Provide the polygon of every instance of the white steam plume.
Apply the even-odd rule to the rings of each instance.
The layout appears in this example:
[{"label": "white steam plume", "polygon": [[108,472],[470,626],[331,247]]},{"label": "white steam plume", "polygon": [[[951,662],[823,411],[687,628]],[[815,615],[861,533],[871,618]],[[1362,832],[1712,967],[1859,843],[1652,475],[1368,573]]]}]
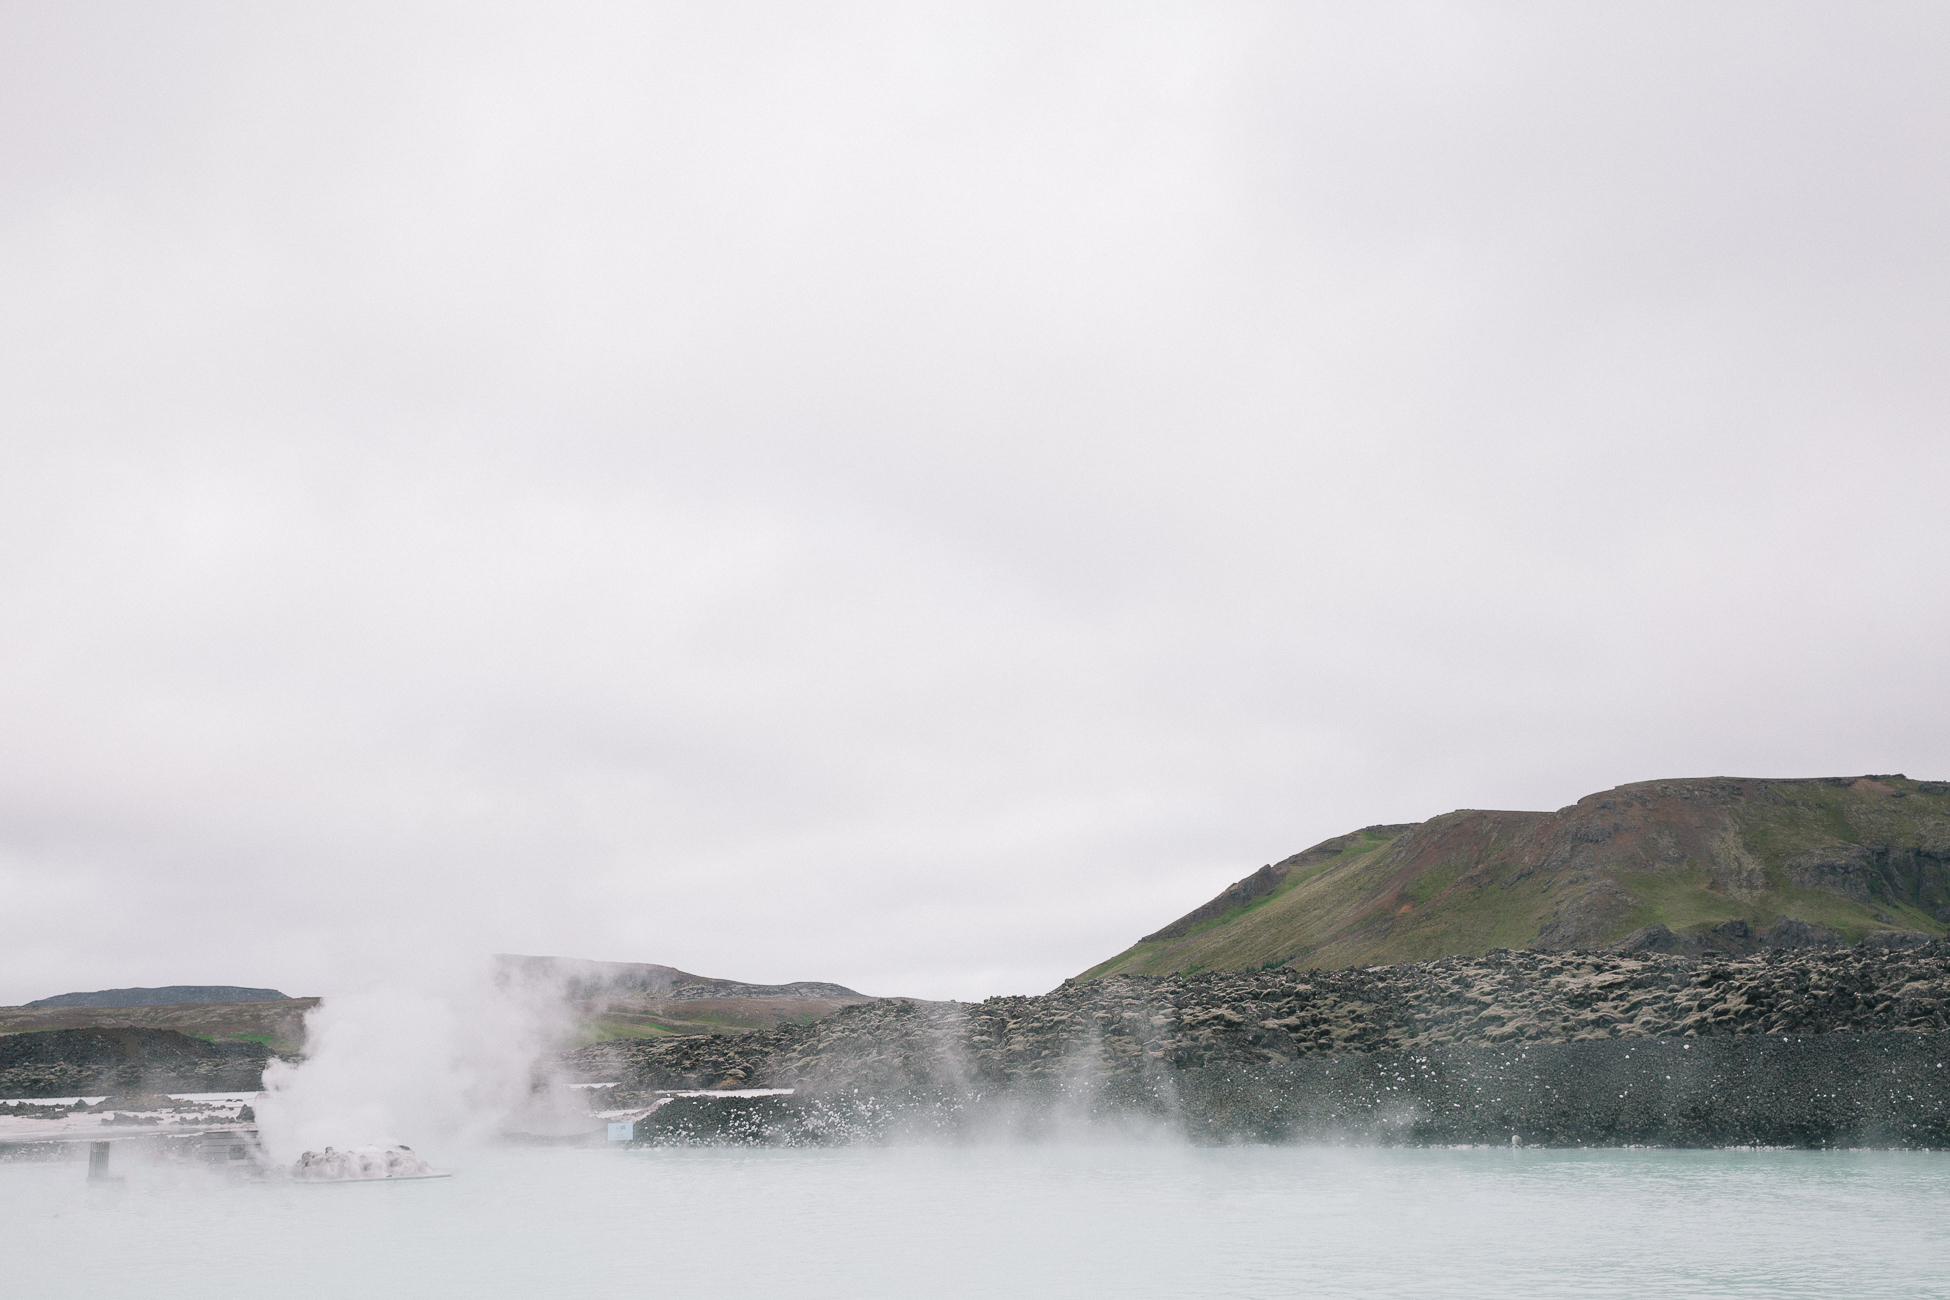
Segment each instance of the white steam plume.
[{"label": "white steam plume", "polygon": [[565,1122],[553,1060],[573,1029],[573,1016],[554,980],[481,963],[397,974],[352,992],[328,997],[306,1017],[307,1052],[300,1064],[274,1061],[265,1074],[265,1093],[256,1110],[262,1141],[273,1159],[289,1163],[306,1149],[405,1143],[419,1149],[449,1149],[486,1140],[510,1128],[544,1132]]}]

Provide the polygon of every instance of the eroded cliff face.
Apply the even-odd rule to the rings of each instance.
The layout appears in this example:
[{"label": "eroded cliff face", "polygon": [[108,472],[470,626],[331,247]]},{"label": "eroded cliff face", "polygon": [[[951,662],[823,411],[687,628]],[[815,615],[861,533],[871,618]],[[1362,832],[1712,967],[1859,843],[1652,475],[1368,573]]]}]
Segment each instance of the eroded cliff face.
[{"label": "eroded cliff face", "polygon": [[1282,965],[1332,967],[1479,954],[1498,947],[1564,950],[1604,947],[1645,926],[1662,925],[1684,937],[1737,921],[1757,935],[1794,921],[1848,942],[1889,931],[1940,937],[1950,930],[1950,785],[1893,775],[1795,780],[1716,778],[1635,783],[1586,797],[1554,813],[1461,810],[1408,826],[1371,826],[1261,868],[1202,906],[1083,975],[1164,974]]}]

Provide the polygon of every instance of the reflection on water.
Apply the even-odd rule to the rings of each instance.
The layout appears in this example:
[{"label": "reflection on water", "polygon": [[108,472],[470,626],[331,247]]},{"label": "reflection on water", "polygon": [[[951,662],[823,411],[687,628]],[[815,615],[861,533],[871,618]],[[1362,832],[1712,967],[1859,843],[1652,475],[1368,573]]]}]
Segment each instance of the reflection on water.
[{"label": "reflection on water", "polygon": [[123,1185],[88,1187],[80,1165],[0,1165],[0,1258],[10,1296],[59,1297],[138,1291],[150,1300],[344,1296],[599,1297],[1117,1296],[1917,1296],[1950,1294],[1942,1267],[1950,1257],[1950,1154],[1920,1153],[1226,1149],[1087,1146],[725,1151],[528,1149],[441,1153],[457,1176],[444,1182],[326,1186],[236,1184],[191,1168],[129,1166]]}]

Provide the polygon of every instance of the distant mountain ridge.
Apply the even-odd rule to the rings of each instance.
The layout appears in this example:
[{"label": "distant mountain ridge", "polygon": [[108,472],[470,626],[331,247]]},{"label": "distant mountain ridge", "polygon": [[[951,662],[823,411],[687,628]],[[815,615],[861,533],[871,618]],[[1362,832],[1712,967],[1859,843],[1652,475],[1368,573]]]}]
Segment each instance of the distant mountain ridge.
[{"label": "distant mountain ridge", "polygon": [[1950,783],[1889,775],[1800,779],[1708,778],[1640,782],[1593,794],[1555,812],[1459,810],[1420,823],[1368,826],[1267,865],[1078,978],[1277,967],[1345,967],[1483,954],[1495,948],[1562,950],[1622,946],[1640,950],[1747,953],[1761,946],[1816,946],[1871,938],[1937,937],[1950,932]]},{"label": "distant mountain ridge", "polygon": [[503,971],[518,972],[531,978],[561,979],[571,1000],[587,1000],[605,995],[643,996],[663,1000],[740,997],[761,998],[865,998],[861,993],[830,982],[802,981],[779,985],[765,985],[697,975],[659,964],[598,961],[576,958],[495,954],[494,960]]},{"label": "distant mountain ridge", "polygon": [[305,1040],[304,1017],[319,1004],[319,998],[295,998],[279,1000],[164,1004],[159,1006],[100,1007],[96,1006],[35,1007],[0,1007],[0,1036],[66,1029],[131,1029],[175,1031],[196,1038],[215,1041],[256,1041],[286,1055],[302,1052]]},{"label": "distant mountain ridge", "polygon": [[230,986],[165,986],[154,988],[130,988],[68,993],[25,1003],[27,1008],[64,1008],[87,1007],[113,1008],[290,1000],[279,990]]},{"label": "distant mountain ridge", "polygon": [[596,961],[578,958],[495,954],[496,977],[554,991],[577,1008],[585,1042],[609,1038],[740,1033],[817,1020],[843,1008],[873,1002],[873,998],[832,982],[802,981],[773,985],[702,976],[659,964]]}]

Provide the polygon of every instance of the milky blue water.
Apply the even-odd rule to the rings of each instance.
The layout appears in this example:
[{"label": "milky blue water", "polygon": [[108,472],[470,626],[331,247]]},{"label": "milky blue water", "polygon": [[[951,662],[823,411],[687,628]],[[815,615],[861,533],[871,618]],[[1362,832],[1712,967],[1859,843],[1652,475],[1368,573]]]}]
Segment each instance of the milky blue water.
[{"label": "milky blue water", "polygon": [[1950,1154],[1602,1151],[1346,1151],[1292,1148],[994,1147],[798,1151],[494,1150],[453,1155],[450,1181],[310,1187],[233,1184],[200,1170],[121,1163],[122,1186],[89,1186],[81,1164],[0,1165],[0,1293],[7,1295],[282,1300],[312,1297],[639,1297],[991,1297],[1950,1296]]}]

